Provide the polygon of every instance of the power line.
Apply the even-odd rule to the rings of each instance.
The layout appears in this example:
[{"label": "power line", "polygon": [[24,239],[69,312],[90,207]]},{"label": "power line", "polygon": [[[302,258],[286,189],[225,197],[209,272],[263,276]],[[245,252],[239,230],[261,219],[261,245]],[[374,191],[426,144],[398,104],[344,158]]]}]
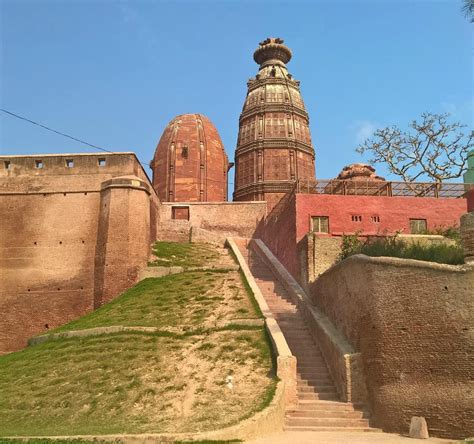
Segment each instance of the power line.
[{"label": "power line", "polygon": [[[19,119],[40,127],[47,130],[62,136],[86,145],[99,150],[116,155],[125,155],[127,154],[115,152],[85,141],[75,137],[54,129],[40,123],[19,115],[5,109],[0,109],[0,111]],[[146,165],[151,168],[153,167],[148,163],[138,160],[141,165]],[[214,179],[207,178],[205,179],[210,181],[221,182]],[[192,177],[194,176],[189,176],[181,175],[181,177]],[[233,184],[231,181],[229,184]]]},{"label": "power line", "polygon": [[117,154],[117,153],[90,143],[69,135],[57,130],[51,128],[42,124],[29,119],[4,109],[0,109],[3,112],[19,119],[26,121],[30,123],[57,134],[68,138],[78,142],[100,150],[108,153]]}]

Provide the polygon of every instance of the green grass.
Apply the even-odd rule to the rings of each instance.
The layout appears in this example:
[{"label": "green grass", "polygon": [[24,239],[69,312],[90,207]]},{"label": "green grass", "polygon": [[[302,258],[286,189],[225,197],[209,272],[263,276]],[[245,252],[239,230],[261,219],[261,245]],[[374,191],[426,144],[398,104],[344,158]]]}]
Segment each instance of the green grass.
[{"label": "green grass", "polygon": [[[238,271],[210,270],[185,272],[160,278],[146,279],[99,309],[51,332],[57,332],[115,325],[130,326],[152,326],[162,330],[155,332],[132,331],[81,337],[55,339],[0,357],[0,436],[36,436],[182,432],[206,431],[226,427],[251,416],[268,405],[274,397],[277,381],[274,372],[275,365],[268,336],[263,326],[247,326],[239,324],[238,318],[259,318],[253,297]],[[234,375],[235,390],[230,390],[226,383],[227,375]],[[37,440],[32,443],[50,442],[46,440]]]},{"label": "green grass", "polygon": [[[274,394],[275,379],[268,372],[271,367],[271,353],[266,344],[264,330],[260,329],[243,332],[223,331],[201,336],[190,336],[179,339],[147,333],[121,333],[92,337],[66,339],[44,343],[0,358],[0,436],[27,435],[152,433],[203,430],[225,427],[261,409],[267,399]],[[224,383],[226,375],[232,371],[238,384],[245,385],[247,390],[244,396],[230,394]],[[192,381],[195,395],[189,415],[183,416],[180,406]],[[256,377],[259,383],[251,384],[250,377]],[[219,401],[219,410],[214,408]]]},{"label": "green grass", "polygon": [[[7,444],[18,443],[20,442],[26,444],[88,444],[92,443],[97,444],[120,444],[124,441],[118,440],[109,441],[94,439],[89,440],[79,439],[54,439],[44,438],[22,439],[16,439],[0,438],[0,444]],[[176,444],[231,444],[243,442],[240,440],[199,440],[197,441],[174,441],[169,443]]]},{"label": "green grass", "polygon": [[[247,289],[238,272],[223,273],[215,270],[204,272],[186,272],[167,276],[160,278],[149,278],[142,281],[114,300],[91,313],[70,323],[51,331],[56,332],[85,329],[104,326],[141,326],[163,328],[193,329],[203,325],[210,316],[215,314],[221,304],[228,303],[223,319],[252,318],[260,318],[253,297],[247,293]],[[233,293],[240,295],[238,300],[225,301],[225,291],[229,291],[229,299]],[[244,316],[241,311],[246,311]]]},{"label": "green grass", "polygon": [[151,266],[164,266],[169,267],[173,266],[192,267],[204,267],[208,266],[219,259],[220,256],[214,247],[208,244],[196,243],[183,243],[158,241],[154,244],[153,253],[156,257],[156,259],[148,264]]},{"label": "green grass", "polygon": [[60,439],[38,438],[25,439],[19,438],[12,438],[14,439],[6,438],[0,438],[0,444],[24,443],[25,444],[88,444],[92,443],[97,444],[120,444],[123,442],[117,439],[112,441],[108,440],[108,441],[96,439],[87,440],[81,439]]},{"label": "green grass", "polygon": [[464,264],[464,259],[463,248],[459,245],[449,245],[433,243],[407,243],[395,236],[372,240],[362,241],[355,235],[343,236],[342,245],[342,252],[340,256],[340,260],[344,259],[355,254],[363,254],[374,257],[395,257],[455,265]]}]

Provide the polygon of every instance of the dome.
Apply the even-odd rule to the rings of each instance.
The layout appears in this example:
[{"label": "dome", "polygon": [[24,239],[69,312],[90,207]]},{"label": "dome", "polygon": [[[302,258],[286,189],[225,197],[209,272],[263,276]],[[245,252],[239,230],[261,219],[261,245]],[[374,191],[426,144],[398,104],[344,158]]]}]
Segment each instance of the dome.
[{"label": "dome", "polygon": [[364,181],[385,181],[384,178],[377,175],[374,168],[370,165],[361,163],[354,163],[344,167],[337,177],[338,180]]},{"label": "dome", "polygon": [[230,165],[218,132],[213,124],[206,116],[199,114],[182,114],[171,120],[163,132],[156,149],[151,165],[153,173],[153,185],[161,202],[172,202],[223,201],[227,200],[227,173]]}]

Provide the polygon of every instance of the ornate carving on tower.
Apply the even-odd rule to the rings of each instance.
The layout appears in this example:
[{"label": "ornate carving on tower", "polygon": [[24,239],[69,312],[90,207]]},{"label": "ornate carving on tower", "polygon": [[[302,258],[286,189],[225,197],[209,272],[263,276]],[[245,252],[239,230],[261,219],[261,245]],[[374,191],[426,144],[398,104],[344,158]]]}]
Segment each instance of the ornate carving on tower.
[{"label": "ornate carving on tower", "polygon": [[239,122],[239,132],[236,153],[236,174],[234,200],[267,200],[270,206],[274,206],[285,193],[293,189],[295,181],[302,179],[315,179],[314,154],[309,128],[309,119],[300,92],[300,82],[294,79],[285,66],[293,56],[290,50],[280,38],[269,38],[261,42],[254,54],[254,61],[260,65],[258,74],[247,82],[248,91]]},{"label": "ornate carving on tower", "polygon": [[176,117],[169,122],[162,135],[155,152],[151,165],[153,172],[153,185],[161,201],[166,202],[227,201],[227,175],[229,168],[234,164],[229,164],[221,139],[216,128],[208,118],[200,114],[184,114]]}]

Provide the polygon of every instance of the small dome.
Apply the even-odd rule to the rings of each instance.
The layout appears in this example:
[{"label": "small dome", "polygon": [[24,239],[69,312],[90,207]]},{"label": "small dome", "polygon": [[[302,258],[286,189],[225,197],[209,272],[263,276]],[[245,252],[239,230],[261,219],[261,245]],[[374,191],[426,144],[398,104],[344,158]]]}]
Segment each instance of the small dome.
[{"label": "small dome", "polygon": [[345,166],[341,172],[337,177],[337,180],[347,180],[356,181],[360,180],[377,181],[386,181],[383,177],[378,176],[375,172],[375,168],[370,165],[361,163],[356,163]]},{"label": "small dome", "polygon": [[153,185],[161,201],[166,202],[223,201],[227,200],[227,175],[229,164],[219,133],[213,124],[206,116],[199,114],[184,114],[176,117],[169,122],[162,135],[158,144],[151,164],[153,172]]}]

